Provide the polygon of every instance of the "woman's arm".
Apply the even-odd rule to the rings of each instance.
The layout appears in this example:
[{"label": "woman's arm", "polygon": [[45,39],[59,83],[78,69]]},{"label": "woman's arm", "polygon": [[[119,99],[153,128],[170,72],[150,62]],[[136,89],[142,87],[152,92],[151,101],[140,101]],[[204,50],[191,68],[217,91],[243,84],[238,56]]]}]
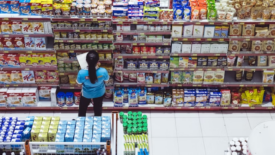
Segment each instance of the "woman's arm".
[{"label": "woman's arm", "polygon": [[84,78],[82,78],[81,69],[78,73],[76,81],[77,84],[82,85],[83,81],[82,79]]}]

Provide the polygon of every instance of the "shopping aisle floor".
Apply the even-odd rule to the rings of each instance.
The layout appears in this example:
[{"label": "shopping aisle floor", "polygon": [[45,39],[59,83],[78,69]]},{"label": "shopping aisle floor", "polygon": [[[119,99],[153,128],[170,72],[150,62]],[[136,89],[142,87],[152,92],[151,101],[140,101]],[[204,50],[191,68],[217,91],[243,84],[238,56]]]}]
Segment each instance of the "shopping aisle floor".
[{"label": "shopping aisle floor", "polygon": [[[275,112],[261,111],[235,111],[213,112],[164,112],[166,111],[153,112],[147,111],[143,113],[148,115],[150,150],[150,155],[224,155],[224,151],[228,146],[228,141],[234,137],[247,137],[252,129],[259,123],[271,120],[275,120]],[[29,115],[42,116],[61,116],[61,119],[66,120],[70,120],[77,117],[77,112],[30,112],[26,113],[22,112],[10,112],[1,113],[2,116],[15,116],[24,118]],[[103,115],[111,115],[111,112],[104,112]]]}]

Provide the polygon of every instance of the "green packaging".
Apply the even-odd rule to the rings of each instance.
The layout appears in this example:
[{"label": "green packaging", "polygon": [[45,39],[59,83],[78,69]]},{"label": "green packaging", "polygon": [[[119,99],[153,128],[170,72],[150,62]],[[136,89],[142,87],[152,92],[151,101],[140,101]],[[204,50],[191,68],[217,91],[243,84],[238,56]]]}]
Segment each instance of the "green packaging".
[{"label": "green packaging", "polygon": [[170,57],[170,67],[173,68],[178,68],[179,66],[179,57]]}]

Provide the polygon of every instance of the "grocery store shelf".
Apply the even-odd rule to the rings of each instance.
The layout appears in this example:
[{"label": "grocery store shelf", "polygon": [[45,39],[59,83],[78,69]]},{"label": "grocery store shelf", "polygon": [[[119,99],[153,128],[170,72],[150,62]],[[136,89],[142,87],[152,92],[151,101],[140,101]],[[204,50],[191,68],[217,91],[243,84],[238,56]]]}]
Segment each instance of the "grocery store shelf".
[{"label": "grocery store shelf", "polygon": [[269,70],[273,70],[271,71],[275,70],[275,69],[274,67],[264,66],[228,66],[223,69],[226,71],[241,71],[239,70],[248,71],[258,71]]},{"label": "grocery store shelf", "polygon": [[12,50],[0,49],[0,53],[55,53],[55,50],[50,48],[43,50],[37,50],[33,49],[35,50],[30,49],[18,50],[16,49]]},{"label": "grocery store shelf", "polygon": [[171,53],[170,56],[227,56],[227,53]]},{"label": "grocery store shelf", "polygon": [[133,54],[114,54],[113,57],[116,58],[140,58],[145,59],[149,58],[150,60],[150,58],[154,59],[158,58],[159,59],[168,59],[171,57],[168,55],[149,55]]},{"label": "grocery store shelf", "polygon": [[1,14],[0,16],[0,20],[3,21],[45,21],[43,22],[47,21],[51,21],[51,18],[47,17],[39,16],[21,16],[18,14]]},{"label": "grocery store shelf", "polygon": [[55,22],[63,21],[61,22],[66,21],[110,21],[113,19],[109,18],[98,18],[94,17],[96,18],[90,17],[74,17],[66,16],[62,17],[59,16],[57,17],[52,18],[52,21],[57,21]]},{"label": "grocery store shelf", "polygon": [[192,24],[199,25],[228,25],[233,23],[233,21],[216,21],[202,20],[190,21],[180,20],[176,20],[178,21],[173,21],[173,25],[183,25],[190,24],[194,25]]},{"label": "grocery store shelf", "polygon": [[230,52],[226,55],[231,56],[256,56],[267,55],[265,56],[271,55],[275,55],[275,52],[259,52],[245,51],[241,51],[238,53],[234,53]]},{"label": "grocery store shelf", "polygon": [[[59,88],[62,89],[82,89],[82,85],[74,84],[76,85],[68,84],[60,84]],[[111,86],[105,86],[106,89],[112,89],[115,87]]]},{"label": "grocery store shelf", "polygon": [[234,24],[255,24],[260,25],[271,24],[275,24],[275,21],[273,20],[264,20],[260,19],[256,20],[247,19],[241,20],[242,19],[237,19],[237,17],[233,17],[236,18],[234,20]]},{"label": "grocery store shelf", "polygon": [[38,70],[57,70],[57,66],[27,66],[25,67],[21,67],[15,68],[17,67],[12,68],[6,67],[0,68],[0,70],[6,71],[15,70],[35,70],[33,71]]},{"label": "grocery store shelf", "polygon": [[117,69],[113,72],[118,72],[133,73],[169,73],[169,71],[165,70],[158,70],[160,69],[152,70],[154,69],[148,70],[150,69],[146,70],[142,70],[136,69],[137,70],[129,69]]},{"label": "grocery store shelf", "polygon": [[61,52],[75,53],[78,52],[88,52],[92,50],[94,50],[99,53],[111,53],[114,51],[110,49],[106,50],[98,49],[74,49],[76,50],[68,49],[69,50],[64,49],[60,49],[55,51],[58,52],[56,53]]},{"label": "grocery store shelf", "polygon": [[140,20],[135,19],[133,20],[125,20],[119,19],[121,20],[112,20],[113,24],[167,24],[171,25],[172,23],[172,21],[162,20],[156,20],[152,21]]},{"label": "grocery store shelf", "polygon": [[173,37],[172,40],[173,41],[228,41],[231,39],[227,38],[210,38],[196,37],[191,37],[177,38]]},{"label": "grocery store shelf", "polygon": [[274,40],[274,38],[266,37],[251,36],[229,36],[229,38],[227,39],[233,40],[237,40],[241,41],[246,40],[246,41],[257,40]]},{"label": "grocery store shelf", "polygon": [[3,37],[52,37],[55,35],[51,34],[0,34],[1,39]]},{"label": "grocery store shelf", "polygon": [[59,83],[58,82],[54,83],[49,82],[45,83],[41,83],[29,84],[24,84],[20,83],[16,84],[0,84],[0,87],[31,87],[46,86],[59,86]]},{"label": "grocery store shelf", "polygon": [[59,71],[59,75],[75,75],[79,72],[77,71],[65,71],[63,72]]},{"label": "grocery store shelf", "polygon": [[162,42],[149,42],[151,43],[147,42],[141,42],[127,41],[123,41],[121,42],[114,42],[114,45],[126,45],[141,46],[170,46],[171,44],[169,41],[168,43]]},{"label": "grocery store shelf", "polygon": [[183,68],[185,67],[179,68],[170,68],[170,71],[211,71],[224,70],[224,67],[220,66],[211,67],[211,66],[204,67],[200,66],[199,66],[192,68],[193,67]]},{"label": "grocery store shelf", "polygon": [[124,82],[122,83],[116,82],[114,83],[115,87],[126,87],[131,86],[135,87],[136,86],[151,87],[168,87],[169,85],[168,83],[160,84],[148,84],[144,83],[130,82]]},{"label": "grocery store shelf", "polygon": [[112,31],[112,29],[102,29],[96,28],[98,29],[93,28],[95,29],[91,28],[56,28],[52,30],[55,32],[107,32],[111,33]]},{"label": "grocery store shelf", "polygon": [[109,64],[114,62],[112,61],[114,60],[99,60],[100,63],[109,63]]},{"label": "grocery store shelf", "polygon": [[142,31],[132,30],[130,31],[113,31],[113,34],[116,35],[171,35],[171,31]]},{"label": "grocery store shelf", "polygon": [[60,63],[78,63],[77,59],[71,59],[73,60],[67,59],[58,59],[57,62]]},{"label": "grocery store shelf", "polygon": [[114,40],[102,39],[103,40],[88,39],[72,38],[55,38],[54,42],[58,42],[73,43],[112,43],[113,41]]}]

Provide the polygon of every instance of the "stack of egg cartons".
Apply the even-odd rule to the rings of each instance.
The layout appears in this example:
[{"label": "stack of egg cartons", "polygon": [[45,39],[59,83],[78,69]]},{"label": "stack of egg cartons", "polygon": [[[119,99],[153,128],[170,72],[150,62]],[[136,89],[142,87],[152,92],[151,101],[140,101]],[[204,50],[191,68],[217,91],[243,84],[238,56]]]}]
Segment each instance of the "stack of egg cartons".
[{"label": "stack of egg cartons", "polygon": [[[74,142],[82,142],[83,140],[84,127],[85,121],[85,117],[78,117],[76,123],[76,125],[74,137]],[[80,153],[84,150],[83,149],[82,145],[74,145],[75,154],[76,153]]]},{"label": "stack of egg cartons", "polygon": [[[93,129],[92,142],[101,142],[101,123],[102,117],[100,116],[94,116]],[[96,149],[100,148],[100,145],[94,145],[93,144],[92,149]]]},{"label": "stack of egg cartons", "polygon": [[101,142],[105,142],[109,140],[110,140],[111,136],[111,122],[110,117],[106,116],[102,116],[101,126],[102,130],[101,137]]},{"label": "stack of egg cartons", "polygon": [[[93,132],[93,117],[86,117],[85,123],[84,130],[83,142],[92,142]],[[91,145],[83,145],[83,150],[84,148],[86,152],[84,153],[91,153],[92,149]]]},{"label": "stack of egg cartons", "polygon": [[48,138],[48,142],[55,142],[56,136],[58,129],[60,118],[61,117],[57,116],[55,117],[43,117],[43,121],[50,121],[49,129],[48,132],[48,136],[47,134]]},{"label": "stack of egg cartons", "polygon": [[21,142],[23,137],[23,132],[25,128],[24,123],[26,122],[23,120],[18,120],[18,118],[16,117],[0,117],[0,142]]},{"label": "stack of egg cartons", "polygon": [[[57,130],[56,139],[55,137],[55,142],[64,142],[65,140],[65,135],[67,127],[67,121],[65,120],[60,120],[59,123]],[[56,145],[56,153],[61,153],[63,152],[64,154],[64,145]]]}]

